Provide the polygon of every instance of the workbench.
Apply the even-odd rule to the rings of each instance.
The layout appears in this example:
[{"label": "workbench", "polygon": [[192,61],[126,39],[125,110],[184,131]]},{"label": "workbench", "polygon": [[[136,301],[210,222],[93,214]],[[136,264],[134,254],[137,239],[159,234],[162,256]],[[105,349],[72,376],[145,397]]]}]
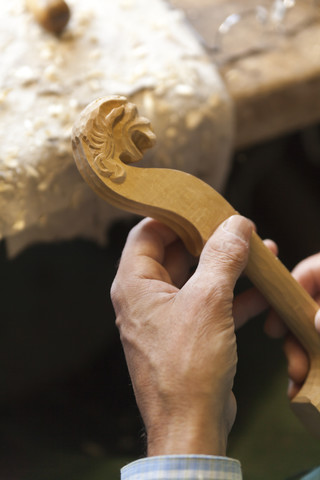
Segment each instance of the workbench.
[{"label": "workbench", "polygon": [[[320,119],[320,7],[314,1],[297,2],[279,27],[254,24],[254,10],[259,4],[269,13],[272,6],[272,0],[258,2],[251,0],[236,1],[224,0],[200,0],[195,4],[190,0],[171,0],[172,5],[185,11],[187,19],[199,35],[199,39],[213,62],[217,63],[222,78],[233,102],[235,118],[235,135],[234,148],[239,149],[251,146],[318,123]],[[243,16],[236,30],[231,27],[226,41],[223,34],[218,36],[219,27],[228,17],[235,13]],[[237,58],[232,58],[231,53],[238,53]],[[221,47],[221,51],[215,51],[216,47]]]},{"label": "workbench", "polygon": [[[249,13],[258,6],[254,1],[200,0],[195,6],[191,0],[154,0],[151,10],[147,0],[108,2],[101,7],[101,1],[70,0],[72,16],[66,31],[58,38],[44,31],[26,9],[22,0],[1,3],[0,12],[4,20],[0,35],[0,49],[2,56],[0,72],[0,236],[6,239],[9,253],[13,255],[35,241],[50,241],[83,237],[104,245],[106,238],[105,233],[112,221],[124,215],[96,197],[83,182],[74,165],[70,142],[71,127],[80,112],[93,98],[114,93],[128,96],[151,121],[158,137],[157,148],[145,157],[145,165],[182,169],[201,178],[222,192],[232,167],[233,152],[317,123],[320,117],[320,26],[316,10],[309,11],[308,3],[299,2],[290,13],[291,28],[256,31],[255,18]],[[233,14],[245,16],[227,35],[217,35],[221,26]],[[258,3],[267,13],[270,9],[271,0],[264,0]],[[239,51],[234,57],[229,52]]]}]

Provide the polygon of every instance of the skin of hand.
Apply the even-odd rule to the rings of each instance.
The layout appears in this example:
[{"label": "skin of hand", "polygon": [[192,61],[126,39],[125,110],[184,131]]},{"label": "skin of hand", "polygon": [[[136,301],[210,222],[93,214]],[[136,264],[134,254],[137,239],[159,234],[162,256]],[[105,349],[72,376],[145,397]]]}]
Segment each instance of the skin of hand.
[{"label": "skin of hand", "polygon": [[[271,312],[268,317],[265,326],[265,331],[270,337],[277,338],[285,337],[284,346],[284,351],[288,361],[288,372],[289,378],[288,395],[290,399],[294,398],[299,391],[303,383],[307,376],[309,368],[309,363],[308,356],[302,346],[298,341],[288,330],[282,321],[275,312]],[[315,300],[320,306],[320,252],[303,260],[293,269],[292,274],[296,279]],[[315,319],[315,327],[320,334],[320,310],[318,310]]]},{"label": "skin of hand", "polygon": [[[137,403],[145,425],[148,441],[148,455],[181,454],[202,454],[225,455],[228,435],[235,419],[236,403],[232,390],[237,361],[235,330],[233,314],[233,291],[236,282],[246,265],[250,240],[253,227],[252,222],[236,214],[220,225],[205,245],[196,270],[190,278],[191,258],[176,235],[167,227],[151,219],[145,219],[130,232],[111,291],[111,295],[117,318],[116,323],[119,330]],[[240,323],[244,323],[254,310],[261,308],[262,297],[254,296],[255,300],[249,311],[245,311],[243,297],[234,308],[239,311]]]}]

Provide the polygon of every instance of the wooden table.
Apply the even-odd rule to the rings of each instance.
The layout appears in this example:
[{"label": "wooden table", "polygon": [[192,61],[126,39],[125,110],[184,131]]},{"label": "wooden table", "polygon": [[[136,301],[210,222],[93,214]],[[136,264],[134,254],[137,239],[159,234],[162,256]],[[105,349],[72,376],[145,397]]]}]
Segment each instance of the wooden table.
[{"label": "wooden table", "polygon": [[[258,2],[239,0],[235,1],[223,0],[199,0],[194,7],[192,0],[170,0],[173,5],[185,11],[188,19],[198,32],[213,61],[219,61],[219,69],[235,105],[236,129],[235,148],[246,147],[319,122],[320,118],[320,32],[319,13],[314,6],[310,9],[311,2],[299,2],[289,14],[282,30],[270,30],[267,39],[257,33],[252,40],[252,48],[259,50],[254,53],[248,52],[236,59],[228,59],[228,51],[222,52],[219,57],[211,52],[217,40],[216,32],[227,16],[235,12],[248,12],[259,3],[270,12],[271,0]],[[253,11],[252,15],[244,16],[242,36],[239,34],[240,22],[237,28],[237,33],[232,41],[232,28],[228,34],[229,47],[236,47],[235,43],[242,40],[245,46],[248,41],[248,36],[253,29]],[[260,46],[267,48],[259,51]]]}]

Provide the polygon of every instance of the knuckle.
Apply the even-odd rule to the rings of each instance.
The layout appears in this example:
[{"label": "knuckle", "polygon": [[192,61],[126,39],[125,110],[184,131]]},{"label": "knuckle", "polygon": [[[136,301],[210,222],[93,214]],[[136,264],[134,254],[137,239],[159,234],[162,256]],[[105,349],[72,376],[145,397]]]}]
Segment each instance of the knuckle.
[{"label": "knuckle", "polygon": [[211,312],[211,310],[214,305],[215,310],[225,309],[225,306],[231,304],[233,297],[233,291],[229,284],[223,277],[219,275],[215,275],[213,279],[209,279],[209,276],[204,282],[200,282],[194,286],[193,291],[193,296],[198,299],[197,304],[205,308],[209,308]]},{"label": "knuckle", "polygon": [[116,326],[121,334],[122,334],[122,326],[123,324],[121,315],[119,315],[116,317],[115,324]]},{"label": "knuckle", "polygon": [[247,255],[248,247],[244,244],[235,242],[229,239],[221,239],[216,245],[212,246],[211,251],[211,255],[215,260],[217,262],[223,266],[231,268],[233,267],[238,268],[243,265]]},{"label": "knuckle", "polygon": [[117,279],[117,277],[116,277],[111,286],[110,292],[110,296],[116,315],[120,314],[119,313],[127,303],[127,295],[125,289],[125,287],[122,282]]},{"label": "knuckle", "polygon": [[120,301],[120,297],[119,286],[117,279],[115,279],[112,284],[111,287],[110,291],[110,295],[112,302],[114,305],[118,303]]}]

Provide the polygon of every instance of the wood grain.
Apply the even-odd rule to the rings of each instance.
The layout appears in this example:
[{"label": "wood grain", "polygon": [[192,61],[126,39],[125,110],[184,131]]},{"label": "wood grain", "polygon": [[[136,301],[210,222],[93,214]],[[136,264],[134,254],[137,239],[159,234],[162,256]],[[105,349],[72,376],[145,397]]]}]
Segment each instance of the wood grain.
[{"label": "wood grain", "polygon": [[[258,2],[254,0],[183,0],[168,0],[173,6],[182,10],[200,37],[211,60],[218,65],[223,80],[234,103],[235,111],[235,148],[240,149],[316,124],[320,121],[320,64],[319,60],[320,34],[319,6],[314,2],[296,2],[294,8],[290,9],[284,21],[284,29],[268,29],[268,33],[262,33],[255,38],[253,25],[243,20],[238,26],[238,34],[230,33],[228,37],[228,44],[222,43],[222,52],[218,57],[211,51],[217,43],[216,37],[220,25],[230,14],[248,12],[259,5],[263,6],[270,12],[273,0],[265,0]],[[242,50],[244,54],[235,59],[230,59],[228,50]],[[248,51],[248,45],[252,46],[253,51]]]},{"label": "wood grain", "polygon": [[[182,239],[192,255],[199,255],[206,241],[220,223],[230,216],[237,213],[229,203],[217,192],[208,185],[197,178],[182,171],[166,169],[132,167],[129,164],[142,158],[144,151],[155,144],[155,136],[148,120],[139,116],[135,106],[127,101],[125,97],[114,96],[100,99],[93,102],[84,110],[73,129],[72,140],[75,161],[84,179],[98,195],[116,207],[144,216],[150,216],[163,222],[173,229]],[[314,434],[320,435],[320,338],[314,327],[314,318],[319,306],[296,281],[285,267],[267,248],[257,234],[253,233],[251,241],[249,259],[246,272],[249,277],[283,319],[304,346],[310,357],[310,372],[301,391],[292,402],[294,411]]]}]

